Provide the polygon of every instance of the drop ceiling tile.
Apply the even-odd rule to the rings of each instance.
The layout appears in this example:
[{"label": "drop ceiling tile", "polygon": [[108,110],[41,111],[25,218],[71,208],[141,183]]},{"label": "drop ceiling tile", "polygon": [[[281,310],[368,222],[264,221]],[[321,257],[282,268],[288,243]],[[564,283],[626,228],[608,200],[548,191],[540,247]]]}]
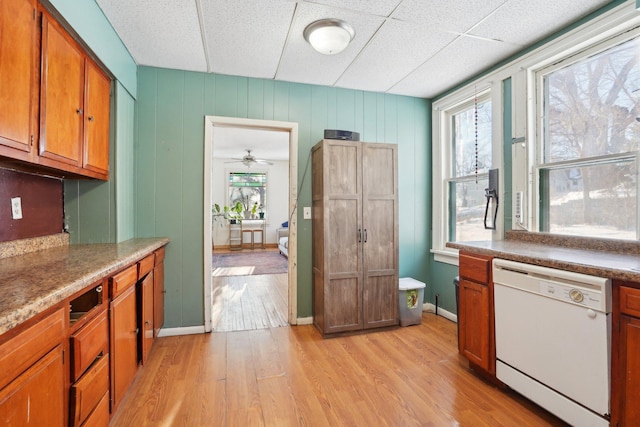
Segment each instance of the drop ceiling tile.
[{"label": "drop ceiling tile", "polygon": [[384,92],[410,73],[424,62],[453,41],[457,37],[453,33],[443,32],[424,25],[392,19],[386,22],[363,51],[337,82],[337,86],[380,92]]},{"label": "drop ceiling tile", "polygon": [[160,67],[196,71],[206,71],[206,64],[197,10],[195,2],[186,2],[182,0],[141,0],[124,2],[120,0],[97,0],[97,2],[126,46],[138,65],[148,65]]},{"label": "drop ceiling tile", "polygon": [[390,93],[427,98],[432,98],[472,77],[482,70],[486,69],[513,54],[518,48],[514,45],[493,41],[489,41],[465,36],[461,36],[433,57],[388,91]]},{"label": "drop ceiling tile", "polygon": [[454,1],[430,0],[404,0],[393,15],[393,18],[406,21],[418,23],[442,30],[452,31],[460,33],[465,32],[479,21],[483,19],[508,0],[476,0]]},{"label": "drop ceiling tile", "polygon": [[261,1],[239,0],[201,0],[211,72],[260,78],[274,78],[280,57],[284,48],[289,28],[297,4],[292,1],[281,0]]},{"label": "drop ceiling tile", "polygon": [[[547,36],[606,4],[610,0],[537,0],[533,2],[529,0],[509,0],[491,16],[471,30],[470,34],[509,42],[522,45],[529,45]],[[535,25],[532,25],[532,17],[535,17]]]},{"label": "drop ceiling tile", "polygon": [[402,0],[316,0],[318,1],[313,0],[309,3],[315,3],[333,7],[346,9],[348,10],[362,12],[383,17],[388,17],[394,10]]},{"label": "drop ceiling tile", "polygon": [[[353,61],[361,50],[384,21],[384,18],[369,16],[325,6],[307,3],[302,3],[298,5],[285,50],[275,79],[281,80],[329,86],[333,86],[344,71]],[[322,18],[332,18],[341,19],[349,23],[355,29],[355,37],[347,48],[341,53],[334,55],[324,55],[317,52],[307,43],[303,36],[303,31],[307,25]]]}]

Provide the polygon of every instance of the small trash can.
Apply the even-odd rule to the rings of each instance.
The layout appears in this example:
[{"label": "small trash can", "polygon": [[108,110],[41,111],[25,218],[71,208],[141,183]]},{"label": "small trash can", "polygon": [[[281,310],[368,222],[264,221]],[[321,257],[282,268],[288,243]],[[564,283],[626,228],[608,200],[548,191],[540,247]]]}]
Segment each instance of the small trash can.
[{"label": "small trash can", "polygon": [[412,278],[399,278],[399,310],[400,326],[406,326],[420,324],[421,322],[422,308],[423,304],[425,283],[419,281]]}]

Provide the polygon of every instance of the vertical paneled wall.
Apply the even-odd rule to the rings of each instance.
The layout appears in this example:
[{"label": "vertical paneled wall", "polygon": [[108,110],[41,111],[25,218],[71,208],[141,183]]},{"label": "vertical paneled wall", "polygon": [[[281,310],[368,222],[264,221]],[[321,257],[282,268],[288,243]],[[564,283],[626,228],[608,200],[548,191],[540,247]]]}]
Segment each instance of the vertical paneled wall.
[{"label": "vertical paneled wall", "polygon": [[135,227],[134,208],[135,204],[134,193],[135,188],[134,171],[134,136],[135,122],[134,117],[135,101],[127,91],[117,82],[116,89],[116,116],[115,141],[116,145],[114,170],[116,183],[116,241],[121,242],[133,238],[135,234]]},{"label": "vertical paneled wall", "polygon": [[[203,194],[204,116],[211,115],[295,122],[299,125],[298,186],[300,190],[298,206],[310,206],[311,172],[306,169],[311,147],[322,138],[324,129],[340,129],[360,132],[362,141],[397,143],[399,147],[400,223],[400,275],[427,281],[427,265],[429,257],[431,212],[430,205],[431,192],[430,145],[431,102],[423,99],[285,82],[144,67],[138,69],[138,95],[136,105],[137,132],[135,149],[136,219],[136,237],[165,236],[172,240],[167,248],[166,269],[165,327],[203,325]],[[298,317],[312,316],[311,294],[311,222],[303,219],[298,209]]]}]

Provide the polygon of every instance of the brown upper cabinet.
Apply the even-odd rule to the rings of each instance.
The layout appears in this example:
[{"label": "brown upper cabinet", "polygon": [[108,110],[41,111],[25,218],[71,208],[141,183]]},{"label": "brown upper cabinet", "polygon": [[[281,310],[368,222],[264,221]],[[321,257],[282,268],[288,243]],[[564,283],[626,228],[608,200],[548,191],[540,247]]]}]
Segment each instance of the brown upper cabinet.
[{"label": "brown upper cabinet", "polygon": [[30,160],[32,156],[33,139],[37,132],[38,82],[38,45],[37,32],[36,0],[15,0],[0,2],[0,34],[4,35],[0,40],[0,155],[23,160]]},{"label": "brown upper cabinet", "polygon": [[74,172],[75,167],[83,170],[79,174],[108,180],[110,80],[86,54],[67,32],[47,13],[43,11],[42,22],[42,64],[40,114],[40,134],[39,155],[46,160],[42,163]]},{"label": "brown upper cabinet", "polygon": [[76,41],[50,13],[39,6],[35,0],[16,0],[0,4],[0,33],[12,36],[0,38],[0,157],[20,161],[25,168],[36,171],[41,170],[62,176],[81,176],[108,180],[109,158],[109,133],[111,80]]}]

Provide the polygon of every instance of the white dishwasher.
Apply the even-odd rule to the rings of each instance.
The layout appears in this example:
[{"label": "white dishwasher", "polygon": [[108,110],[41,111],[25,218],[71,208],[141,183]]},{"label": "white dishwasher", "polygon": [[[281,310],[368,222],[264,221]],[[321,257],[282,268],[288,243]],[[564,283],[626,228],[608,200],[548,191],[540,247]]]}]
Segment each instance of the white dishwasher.
[{"label": "white dishwasher", "polygon": [[609,426],[610,396],[611,280],[603,278],[494,258],[493,263],[496,356],[496,377],[513,389],[574,426]]}]

